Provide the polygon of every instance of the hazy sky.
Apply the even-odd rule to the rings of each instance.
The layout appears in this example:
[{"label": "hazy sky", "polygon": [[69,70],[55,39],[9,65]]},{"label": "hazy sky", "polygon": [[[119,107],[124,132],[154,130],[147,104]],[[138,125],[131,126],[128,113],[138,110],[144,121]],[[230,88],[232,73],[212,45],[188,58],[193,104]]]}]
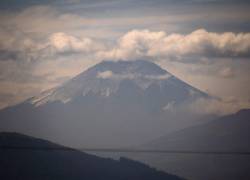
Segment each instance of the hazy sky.
[{"label": "hazy sky", "polygon": [[54,1],[44,0],[37,1],[33,0],[20,1],[16,0],[0,0],[0,7],[0,107],[4,107],[20,101],[61,83],[89,67],[105,59],[113,60],[122,59],[126,60],[143,59],[154,61],[183,80],[213,95],[223,98],[226,103],[234,103],[243,107],[250,107],[250,85],[249,81],[250,73],[250,3],[246,0],[133,0],[58,0]]}]

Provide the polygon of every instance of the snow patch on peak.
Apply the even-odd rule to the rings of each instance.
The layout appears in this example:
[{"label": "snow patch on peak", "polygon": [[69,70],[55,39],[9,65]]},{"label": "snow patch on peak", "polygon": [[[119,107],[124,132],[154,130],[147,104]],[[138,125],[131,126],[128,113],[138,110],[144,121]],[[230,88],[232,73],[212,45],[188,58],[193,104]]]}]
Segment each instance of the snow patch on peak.
[{"label": "snow patch on peak", "polygon": [[48,90],[43,92],[39,95],[32,98],[31,97],[30,103],[35,105],[36,106],[41,106],[39,105],[43,104],[44,98],[45,100],[47,96],[48,97],[53,94],[53,93],[55,89],[50,89]]},{"label": "snow patch on peak", "polygon": [[112,92],[111,92],[110,88],[105,88],[107,89],[103,89],[101,92],[101,96],[108,97],[110,96]]},{"label": "snow patch on peak", "polygon": [[70,102],[71,100],[71,98],[69,97],[65,97],[67,96],[63,97],[63,96],[59,98],[58,95],[57,91],[54,87],[54,89],[51,89],[44,92],[40,95],[33,97],[29,102],[35,106],[36,107],[40,106],[49,102],[58,101],[59,101],[65,104],[66,103]]},{"label": "snow patch on peak", "polygon": [[165,111],[173,111],[174,110],[175,102],[176,101],[172,101],[168,103],[167,102],[167,106],[166,104],[162,109]]}]

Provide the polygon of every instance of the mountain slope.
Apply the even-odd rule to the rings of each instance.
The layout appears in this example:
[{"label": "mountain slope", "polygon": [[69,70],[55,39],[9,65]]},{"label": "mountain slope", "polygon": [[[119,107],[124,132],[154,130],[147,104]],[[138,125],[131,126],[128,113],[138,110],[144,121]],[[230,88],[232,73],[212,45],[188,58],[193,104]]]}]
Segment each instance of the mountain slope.
[{"label": "mountain slope", "polygon": [[[155,180],[181,180],[176,176],[161,172],[151,168],[143,164],[124,158],[122,158],[118,161],[102,158],[84,153],[76,150],[70,149],[51,143],[47,141],[13,133],[0,133],[0,169],[1,167],[0,175],[0,179],[16,180],[19,179],[34,180],[44,179],[42,180],[59,179],[64,180],[68,179],[73,180],[87,179],[96,180],[106,179],[113,180],[127,180],[132,179]],[[61,148],[65,149],[62,151],[58,150]],[[19,148],[23,146],[23,150]]]},{"label": "mountain slope", "polygon": [[[226,116],[225,116],[207,123],[189,128],[163,136],[142,146],[141,148],[161,150],[159,149],[189,151],[197,151],[228,152],[250,152],[250,140],[249,142],[250,134],[250,110],[242,110],[235,114]],[[153,156],[143,155],[140,156],[132,155],[127,156],[147,163],[155,167],[171,172],[189,179],[200,180],[208,179],[215,180],[219,180],[223,179],[232,180],[238,179],[245,180],[250,179],[250,155],[239,155],[193,154],[178,154],[166,155],[158,154]]]},{"label": "mountain slope", "polygon": [[148,90],[151,88],[158,88],[164,91],[165,95],[169,97],[164,100],[172,100],[176,102],[190,98],[191,98],[190,94],[195,95],[206,95],[198,90],[181,81],[165,70],[164,70],[155,64],[150,62],[141,60],[136,61],[119,61],[117,62],[105,61],[98,64],[70,80],[59,87],[51,90],[44,93],[40,96],[32,98],[30,102],[38,106],[50,102],[56,101],[60,101],[66,103],[72,101],[80,96],[85,96],[91,93],[97,96],[106,97],[118,94],[120,90],[127,87],[126,90],[134,88],[138,91],[143,91]]},{"label": "mountain slope", "polygon": [[225,116],[202,125],[196,126],[179,131],[162,137],[146,145],[148,147],[152,147],[158,149],[183,149],[187,150],[210,151],[250,151],[250,142],[248,138],[250,137],[250,110],[242,110],[237,113],[232,115]]},{"label": "mountain slope", "polygon": [[77,147],[81,146],[88,147],[119,147],[124,146],[137,145],[178,129],[193,125],[200,116],[187,112],[182,112],[178,110],[180,106],[184,107],[198,98],[209,98],[208,95],[185,83],[153,63],[141,60],[135,61],[122,61],[112,62],[104,61],[92,67],[58,87],[47,91],[20,104],[0,111],[0,131],[14,131],[48,139],[61,144]]}]

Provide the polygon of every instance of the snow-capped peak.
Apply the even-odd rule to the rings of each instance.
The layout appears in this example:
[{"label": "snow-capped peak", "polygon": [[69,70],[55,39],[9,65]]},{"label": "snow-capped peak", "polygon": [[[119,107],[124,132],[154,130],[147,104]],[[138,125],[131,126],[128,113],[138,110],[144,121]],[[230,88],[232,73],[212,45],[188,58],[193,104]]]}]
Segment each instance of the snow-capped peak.
[{"label": "snow-capped peak", "polygon": [[[151,62],[140,60],[135,61],[104,61],[92,67],[68,81],[57,88],[48,91],[43,93],[39,96],[32,98],[30,102],[38,106],[42,105],[48,102],[59,101],[65,103],[69,102],[76,98],[81,96],[85,96],[91,93],[101,97],[106,98],[117,92],[124,81],[130,81],[142,90],[146,90],[148,88],[152,85],[158,85],[161,87],[166,84],[166,82],[178,84],[181,84],[178,79],[157,65]],[[182,87],[187,88],[186,84],[184,82]]]}]

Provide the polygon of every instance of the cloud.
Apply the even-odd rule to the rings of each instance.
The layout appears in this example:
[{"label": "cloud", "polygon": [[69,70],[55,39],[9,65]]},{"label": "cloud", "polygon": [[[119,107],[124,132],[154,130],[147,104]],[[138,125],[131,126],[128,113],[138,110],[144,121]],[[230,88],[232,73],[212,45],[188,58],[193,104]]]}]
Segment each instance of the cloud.
[{"label": "cloud", "polygon": [[[161,58],[167,58],[171,60],[188,61],[199,59],[221,57],[250,57],[250,33],[240,33],[236,34],[231,32],[219,33],[208,32],[204,29],[200,29],[185,35],[181,34],[166,34],[166,32],[162,31],[155,32],[147,30],[132,30],[120,37],[116,44],[110,44],[105,41],[94,39],[84,36],[77,36],[62,32],[57,32],[51,33],[41,39],[29,33],[20,32],[16,30],[9,31],[8,29],[0,28],[0,59],[24,59],[28,61],[39,59],[44,59],[62,54],[84,53],[100,59],[109,59],[113,60],[118,59],[123,59],[127,60],[131,59],[146,58],[154,59]],[[229,73],[229,69],[228,71],[221,74]]]},{"label": "cloud", "polygon": [[117,46],[112,49],[109,51],[105,52],[101,52],[97,55],[102,56],[103,56],[108,59],[134,59],[149,55],[149,51],[153,49],[155,44],[156,45],[166,36],[165,32],[161,31],[162,32],[151,32],[147,30],[137,31],[139,30],[134,30],[127,33],[121,37],[117,43]]},{"label": "cloud", "polygon": [[45,6],[39,5],[37,6],[31,6],[19,12],[11,13],[0,14],[1,16],[0,15],[1,24],[5,26],[6,27],[11,27],[12,29],[16,29],[22,32],[29,33],[36,33],[41,35],[45,35],[51,33],[57,32],[61,30],[67,31],[71,29],[78,28],[84,25],[84,23],[89,23],[90,20],[89,20],[85,18],[71,13],[67,13],[65,12],[63,13],[56,8],[51,6]]},{"label": "cloud", "polygon": [[137,73],[133,73],[129,72],[121,74],[117,73],[112,73],[114,72],[107,70],[109,71],[98,72],[97,76],[98,78],[107,79],[115,79],[119,80],[128,79],[132,79],[141,78],[151,80],[165,80],[171,77],[173,75],[166,73],[168,74],[160,75],[144,75]]},{"label": "cloud", "polygon": [[49,38],[49,45],[57,51],[57,52],[62,53],[88,53],[97,51],[101,49],[102,48],[101,44],[99,44],[93,41],[92,39],[84,37],[83,38],[79,38],[66,34],[62,32],[52,34]]},{"label": "cloud", "polygon": [[102,72],[99,72],[97,75],[98,78],[107,79],[112,77],[113,75],[112,71],[106,71]]},{"label": "cloud", "polygon": [[[164,31],[136,30],[132,30],[121,36],[118,42],[110,45],[110,50],[101,50],[100,46],[107,46],[107,42],[100,42],[96,43],[96,40],[91,39],[98,37],[105,38],[110,38],[111,34],[116,37],[126,30],[118,31],[116,28],[120,29],[136,27],[140,28],[151,25],[157,21],[158,24],[170,24],[175,21],[183,20],[188,17],[183,15],[176,17],[176,15],[160,16],[147,16],[145,22],[145,17],[137,16],[135,18],[127,17],[104,17],[100,18],[96,17],[86,17],[78,13],[72,13],[72,11],[63,11],[59,8],[52,6],[39,5],[26,8],[21,11],[13,13],[0,14],[1,30],[3,26],[9,35],[3,40],[1,39],[1,43],[6,41],[5,45],[17,44],[20,48],[9,50],[10,48],[2,54],[6,60],[7,56],[28,59],[45,58],[45,54],[50,54],[54,51],[68,53],[91,52],[99,58],[114,59],[133,59],[143,57],[157,58],[158,57],[165,57],[177,60],[183,60],[183,57],[188,58],[188,56],[206,56],[210,57],[219,56],[229,57],[242,56],[249,56],[250,47],[249,42],[250,37],[249,33],[240,33],[236,34],[231,32],[221,33],[216,33],[208,32],[203,29],[199,29],[189,34],[168,34]],[[48,49],[45,42],[39,41],[49,38],[50,44],[54,49]],[[92,52],[97,49],[101,52]],[[192,16],[187,19],[195,19]],[[6,36],[0,34],[2,38]]]},{"label": "cloud", "polygon": [[0,29],[0,60],[10,60],[30,62],[38,60],[45,60],[51,58],[57,59],[59,55],[64,55],[77,53],[81,53],[93,55],[95,54],[95,51],[99,51],[104,49],[104,46],[99,42],[97,40],[95,41],[87,37],[77,37],[66,33],[60,32],[53,33],[48,36],[42,39],[35,37],[28,33],[23,33],[16,31],[8,31],[8,29]]},{"label": "cloud", "polygon": [[230,97],[229,98],[221,99],[212,99],[200,98],[188,105],[187,110],[199,114],[208,114],[225,115],[235,113],[242,109],[246,109],[250,107],[250,103],[246,101],[247,102],[242,101],[238,101],[237,99]]},{"label": "cloud", "polygon": [[[57,32],[51,33],[41,39],[29,33],[14,31],[8,31],[8,29],[0,28],[0,59],[24,59],[28,61],[39,59],[44,59],[62,54],[84,53],[100,59],[108,59],[112,60],[119,59],[125,59],[125,60],[142,58],[153,59],[166,58],[171,60],[191,62],[192,61],[209,58],[226,57],[250,57],[250,33],[238,33],[238,34],[230,32],[220,33],[209,32],[203,29],[199,29],[189,34],[168,34],[163,31],[159,31],[155,32],[147,30],[133,30],[126,33],[114,44],[99,39],[94,39],[84,36],[78,36],[63,32]],[[225,72],[221,74],[227,74]]]},{"label": "cloud", "polygon": [[133,59],[143,57],[166,57],[174,59],[174,60],[183,59],[182,57],[193,57],[197,56],[206,57],[242,57],[250,55],[250,33],[240,33],[236,34],[231,32],[219,33],[209,32],[203,29],[199,29],[187,35],[179,34],[166,34],[164,31],[154,32],[147,30],[134,30],[127,33],[119,39],[116,46],[111,50],[107,52],[101,52],[98,56],[103,56],[107,58],[116,59]]},{"label": "cloud", "polygon": [[25,33],[17,31],[18,30],[11,30],[3,28],[0,28],[0,60],[23,60],[28,61],[38,58],[36,57],[43,54],[41,54],[37,53],[43,49],[44,49],[44,45],[39,42],[36,42],[32,37]]},{"label": "cloud", "polygon": [[219,71],[219,75],[224,78],[230,78],[234,76],[234,72],[233,72],[232,68],[228,67],[226,67],[224,68]]}]

